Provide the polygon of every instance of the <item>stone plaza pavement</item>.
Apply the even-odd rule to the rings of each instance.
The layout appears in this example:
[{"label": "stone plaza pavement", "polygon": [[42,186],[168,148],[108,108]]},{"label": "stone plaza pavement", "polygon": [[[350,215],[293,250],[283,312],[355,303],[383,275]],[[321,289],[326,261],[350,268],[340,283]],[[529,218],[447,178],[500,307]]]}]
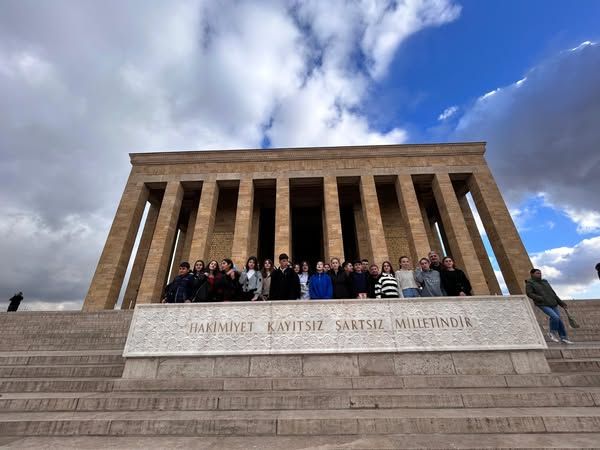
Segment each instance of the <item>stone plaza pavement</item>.
[{"label": "stone plaza pavement", "polygon": [[[401,355],[390,357],[389,364],[368,364],[368,356],[354,355],[349,367],[333,363],[319,376],[292,376],[282,367],[265,368],[261,376],[241,376],[232,360],[224,359],[220,371],[211,375],[186,373],[160,379],[121,379],[124,365],[122,354],[133,311],[0,313],[0,448],[258,448],[317,449],[416,448],[594,448],[600,447],[600,300],[567,302],[583,327],[569,332],[576,344],[571,346],[551,344],[545,354],[552,372],[541,374],[516,374],[511,366],[502,366],[502,359],[481,352],[479,364],[461,365],[449,355],[435,353],[426,361],[404,363]],[[548,321],[539,314],[540,323],[545,327]]]}]

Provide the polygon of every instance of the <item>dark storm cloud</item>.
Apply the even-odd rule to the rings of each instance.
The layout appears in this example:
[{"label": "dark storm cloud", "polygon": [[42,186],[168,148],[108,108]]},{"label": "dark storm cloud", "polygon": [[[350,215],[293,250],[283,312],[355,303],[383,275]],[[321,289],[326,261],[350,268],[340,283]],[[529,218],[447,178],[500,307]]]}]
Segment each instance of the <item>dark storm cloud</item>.
[{"label": "dark storm cloud", "polygon": [[459,140],[488,140],[487,157],[505,193],[514,200],[540,192],[546,193],[550,202],[564,208],[591,211],[600,211],[600,205],[597,199],[600,188],[600,99],[600,45],[585,42],[577,48],[565,51],[541,63],[528,72],[525,79],[512,85],[501,88],[478,99],[460,120],[453,137]]}]

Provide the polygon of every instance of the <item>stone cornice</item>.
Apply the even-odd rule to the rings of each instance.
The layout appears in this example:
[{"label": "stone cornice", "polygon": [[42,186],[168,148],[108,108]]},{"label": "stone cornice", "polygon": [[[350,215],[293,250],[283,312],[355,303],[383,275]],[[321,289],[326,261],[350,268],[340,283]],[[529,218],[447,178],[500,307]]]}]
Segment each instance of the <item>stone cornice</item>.
[{"label": "stone cornice", "polygon": [[323,147],[280,148],[266,149],[253,149],[194,151],[159,152],[139,153],[130,153],[131,165],[137,165],[188,164],[195,163],[286,161],[316,159],[354,159],[362,157],[388,157],[437,156],[483,155],[485,151],[485,142],[466,142],[459,143],[413,144]]}]

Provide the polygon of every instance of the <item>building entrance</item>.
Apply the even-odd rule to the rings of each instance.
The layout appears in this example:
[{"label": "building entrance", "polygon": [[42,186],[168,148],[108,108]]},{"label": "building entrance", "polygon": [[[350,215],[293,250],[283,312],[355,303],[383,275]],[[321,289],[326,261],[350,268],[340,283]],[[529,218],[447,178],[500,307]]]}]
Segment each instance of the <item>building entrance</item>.
[{"label": "building entrance", "polygon": [[292,209],[292,257],[295,262],[307,261],[312,269],[318,260],[322,260],[324,252],[323,249],[322,208],[318,207],[300,207]]}]

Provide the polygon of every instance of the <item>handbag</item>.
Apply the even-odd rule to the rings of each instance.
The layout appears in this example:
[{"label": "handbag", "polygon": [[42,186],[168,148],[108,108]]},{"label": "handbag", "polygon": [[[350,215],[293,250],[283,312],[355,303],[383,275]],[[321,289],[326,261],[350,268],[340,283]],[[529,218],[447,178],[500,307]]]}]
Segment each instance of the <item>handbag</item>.
[{"label": "handbag", "polygon": [[572,313],[571,313],[567,310],[565,310],[565,312],[567,316],[569,324],[571,328],[580,328],[580,324],[576,321],[576,319]]}]

